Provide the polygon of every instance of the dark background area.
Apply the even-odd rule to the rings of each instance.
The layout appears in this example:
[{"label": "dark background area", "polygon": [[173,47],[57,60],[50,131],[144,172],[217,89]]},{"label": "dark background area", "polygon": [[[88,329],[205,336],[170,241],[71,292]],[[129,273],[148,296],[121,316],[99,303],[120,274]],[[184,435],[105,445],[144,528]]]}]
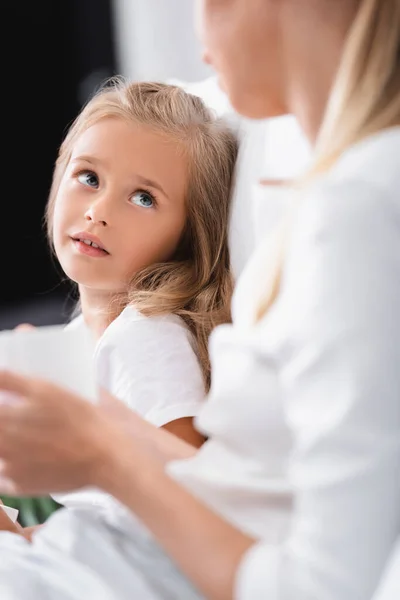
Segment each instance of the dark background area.
[{"label": "dark background area", "polygon": [[71,307],[70,286],[62,281],[62,276],[49,250],[43,224],[43,216],[51,181],[53,167],[59,146],[67,128],[91,93],[105,78],[118,72],[116,63],[111,0],[48,0],[44,2],[14,0],[2,4],[3,39],[8,39],[2,62],[3,66],[3,172],[2,233],[0,237],[0,253],[2,264],[0,284],[0,329],[11,328],[21,322],[29,322],[35,325],[55,324],[66,321]]}]

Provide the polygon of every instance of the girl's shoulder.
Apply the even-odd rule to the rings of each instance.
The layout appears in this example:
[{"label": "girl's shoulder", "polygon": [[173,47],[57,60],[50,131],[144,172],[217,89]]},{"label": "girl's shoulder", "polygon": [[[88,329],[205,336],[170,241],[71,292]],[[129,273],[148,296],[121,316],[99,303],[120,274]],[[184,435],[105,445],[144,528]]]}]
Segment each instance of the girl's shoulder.
[{"label": "girl's shoulder", "polygon": [[[132,305],[128,305],[113,322],[109,325],[95,345],[95,356],[109,347],[124,349],[131,351],[135,349],[158,348],[159,352],[166,351],[172,347],[176,350],[180,348],[186,353],[195,349],[194,338],[182,318],[174,314],[146,316]],[[72,319],[64,328],[69,329],[81,329],[83,336],[89,331],[82,314]]]},{"label": "girl's shoulder", "polygon": [[132,305],[128,305],[120,314],[108,327],[99,341],[98,348],[99,349],[105,346],[110,346],[122,348],[131,348],[140,349],[144,352],[148,348],[154,349],[157,348],[158,352],[167,351],[172,347],[176,350],[180,347],[184,353],[188,348],[192,349],[193,345],[193,340],[192,335],[183,320],[179,316],[172,314],[148,316],[144,315]]},{"label": "girl's shoulder", "polygon": [[186,329],[186,326],[182,318],[174,314],[157,315],[147,316],[140,312],[135,306],[131,304],[125,307],[118,317],[114,321],[111,325],[116,324],[115,326],[124,326],[135,323],[146,323],[149,327],[158,326],[165,324],[178,326]]},{"label": "girl's shoulder", "polygon": [[159,426],[177,418],[196,415],[204,399],[205,390],[202,372],[190,332],[186,327],[182,319],[174,315],[152,316],[145,316],[129,305],[108,327],[98,342],[94,356],[95,369],[98,381],[108,390],[153,423]]},{"label": "girl's shoulder", "polygon": [[180,330],[186,335],[191,335],[183,319],[174,314],[156,315],[147,316],[142,313],[132,305],[127,305],[120,314],[108,327],[104,335],[113,336],[120,334],[125,335],[128,331],[132,332],[136,332],[136,335],[143,334],[146,338],[148,335],[152,336],[157,332],[163,333],[168,332],[175,333]]}]

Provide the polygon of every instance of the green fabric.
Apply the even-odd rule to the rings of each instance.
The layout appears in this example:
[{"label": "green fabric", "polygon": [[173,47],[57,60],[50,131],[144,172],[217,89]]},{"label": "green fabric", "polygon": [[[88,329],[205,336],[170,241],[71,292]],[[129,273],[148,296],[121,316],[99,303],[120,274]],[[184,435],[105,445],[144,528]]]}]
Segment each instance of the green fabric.
[{"label": "green fabric", "polygon": [[59,505],[50,497],[39,497],[35,498],[27,497],[7,497],[5,496],[0,498],[5,505],[15,508],[19,511],[18,521],[21,526],[28,527],[44,523],[53,512],[59,508]]}]

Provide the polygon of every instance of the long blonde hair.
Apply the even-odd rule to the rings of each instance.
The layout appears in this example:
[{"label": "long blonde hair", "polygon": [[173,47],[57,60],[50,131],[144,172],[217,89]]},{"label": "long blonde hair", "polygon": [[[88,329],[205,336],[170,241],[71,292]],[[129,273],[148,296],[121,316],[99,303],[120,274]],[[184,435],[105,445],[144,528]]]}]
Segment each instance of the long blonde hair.
[{"label": "long blonde hair", "polygon": [[87,103],[70,128],[60,148],[54,171],[45,217],[49,242],[53,241],[53,213],[59,186],[68,164],[74,143],[83,132],[102,118],[113,116],[149,127],[176,139],[188,157],[188,181],[186,198],[187,214],[186,224],[176,252],[170,261],[149,266],[134,275],[125,296],[116,295],[110,307],[109,319],[113,320],[130,302],[146,316],[172,314],[180,316],[193,334],[207,389],[210,383],[210,367],[208,351],[209,333],[217,325],[231,320],[230,305],[233,286],[228,245],[228,231],[231,193],[239,142],[230,127],[208,109],[200,98],[186,92],[181,87],[155,82],[130,83],[121,77],[115,77],[105,83]]},{"label": "long blonde hair", "polygon": [[[395,125],[400,125],[400,0],[360,0],[360,5],[348,35],[339,68],[316,144],[313,163],[300,184],[307,184],[315,177],[329,170],[346,149],[370,135]],[[290,228],[287,221],[282,228],[280,248],[278,252],[278,259],[272,267],[272,271],[268,286],[258,307],[256,320],[260,319],[270,307],[278,295],[285,243]]]}]

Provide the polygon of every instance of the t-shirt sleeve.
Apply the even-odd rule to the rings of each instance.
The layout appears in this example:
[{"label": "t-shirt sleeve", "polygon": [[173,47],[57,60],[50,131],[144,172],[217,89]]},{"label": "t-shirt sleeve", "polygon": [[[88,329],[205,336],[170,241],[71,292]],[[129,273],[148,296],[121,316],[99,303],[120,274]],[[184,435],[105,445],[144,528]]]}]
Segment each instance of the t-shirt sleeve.
[{"label": "t-shirt sleeve", "polygon": [[99,383],[133,410],[156,426],[162,426],[181,417],[196,417],[205,399],[206,392],[201,368],[192,344],[191,335],[183,324],[161,317],[149,318],[125,322],[102,342],[96,354],[96,369]]},{"label": "t-shirt sleeve", "polygon": [[400,214],[398,197],[366,185],[336,184],[328,188],[316,188],[299,213],[284,265],[280,297],[274,309],[288,329],[280,349],[278,368],[282,386],[285,415],[293,436],[294,447],[287,469],[295,498],[292,526],[287,539],[281,546],[272,546],[261,540],[246,554],[239,568],[235,599],[240,600],[366,600],[372,597],[400,531]]}]

